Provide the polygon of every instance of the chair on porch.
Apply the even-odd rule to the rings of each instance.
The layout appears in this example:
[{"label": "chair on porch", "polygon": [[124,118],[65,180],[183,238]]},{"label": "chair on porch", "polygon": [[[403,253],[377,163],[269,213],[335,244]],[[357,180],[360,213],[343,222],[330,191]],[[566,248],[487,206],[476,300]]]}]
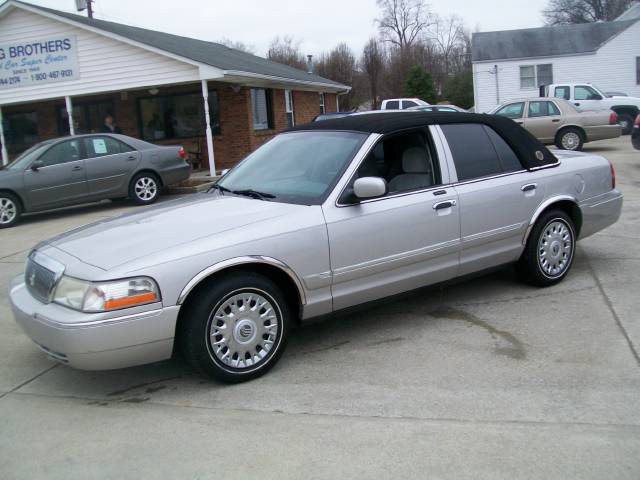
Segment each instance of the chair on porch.
[{"label": "chair on porch", "polygon": [[191,146],[192,149],[188,150],[188,161],[192,166],[192,170],[197,170],[201,168],[203,160],[204,153],[206,149],[205,145],[206,139],[203,134],[202,136],[201,134],[195,137]]}]

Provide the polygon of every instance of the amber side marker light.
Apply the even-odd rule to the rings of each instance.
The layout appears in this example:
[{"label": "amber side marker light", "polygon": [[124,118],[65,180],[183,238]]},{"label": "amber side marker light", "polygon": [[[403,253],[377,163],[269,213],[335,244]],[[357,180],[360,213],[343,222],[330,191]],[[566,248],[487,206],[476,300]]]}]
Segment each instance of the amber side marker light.
[{"label": "amber side marker light", "polygon": [[152,292],[141,294],[122,298],[106,300],[104,304],[104,309],[107,310],[121,309],[141,304],[151,303],[158,300],[158,296]]}]

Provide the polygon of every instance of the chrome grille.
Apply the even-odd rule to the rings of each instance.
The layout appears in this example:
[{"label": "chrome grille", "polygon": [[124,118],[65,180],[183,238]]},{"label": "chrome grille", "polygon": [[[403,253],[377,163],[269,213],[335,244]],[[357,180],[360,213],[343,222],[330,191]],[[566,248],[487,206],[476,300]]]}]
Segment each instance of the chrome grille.
[{"label": "chrome grille", "polygon": [[27,260],[25,271],[25,281],[27,288],[32,295],[39,300],[46,303],[50,302],[55,287],[64,269],[60,264],[61,270],[58,266],[57,262],[46,261],[45,263],[51,264],[55,271],[42,265],[43,262],[38,260],[45,260],[45,258],[38,254],[32,253]]}]

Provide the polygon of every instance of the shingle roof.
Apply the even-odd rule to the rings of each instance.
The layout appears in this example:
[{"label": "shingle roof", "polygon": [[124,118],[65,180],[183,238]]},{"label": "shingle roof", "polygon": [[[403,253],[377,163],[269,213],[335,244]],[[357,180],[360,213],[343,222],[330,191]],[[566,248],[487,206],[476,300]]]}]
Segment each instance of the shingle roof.
[{"label": "shingle roof", "polygon": [[28,3],[14,0],[16,4],[21,4],[33,8],[126,38],[194,61],[221,69],[237,72],[244,72],[273,77],[300,82],[313,82],[339,88],[348,89],[345,85],[308,72],[262,58],[218,43],[205,41],[127,25],[73,14]]},{"label": "shingle roof", "polygon": [[502,31],[474,33],[472,39],[472,61],[478,61],[514,59],[578,54],[595,52],[603,44],[635,23],[638,19],[628,20],[547,27]]}]

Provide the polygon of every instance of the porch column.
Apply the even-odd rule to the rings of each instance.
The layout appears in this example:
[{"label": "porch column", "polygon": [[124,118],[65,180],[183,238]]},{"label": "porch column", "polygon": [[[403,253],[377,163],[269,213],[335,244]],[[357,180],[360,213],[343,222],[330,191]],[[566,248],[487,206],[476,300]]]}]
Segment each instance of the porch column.
[{"label": "porch column", "polygon": [[339,95],[340,97],[341,93],[336,93],[336,112],[338,112],[340,111],[339,104]]},{"label": "porch column", "polygon": [[9,161],[8,155],[8,151],[6,145],[3,126],[3,119],[1,107],[0,108],[0,135],[1,153],[2,165],[7,165]]},{"label": "porch column", "polygon": [[67,115],[68,113],[69,131],[71,136],[75,136],[74,124],[73,126],[72,106],[71,97],[67,96],[65,96],[65,100]]},{"label": "porch column", "polygon": [[205,117],[206,132],[207,148],[209,165],[210,169],[210,176],[214,177],[216,174],[212,131],[210,123],[210,114],[208,100],[208,87],[207,80],[201,80]]}]

